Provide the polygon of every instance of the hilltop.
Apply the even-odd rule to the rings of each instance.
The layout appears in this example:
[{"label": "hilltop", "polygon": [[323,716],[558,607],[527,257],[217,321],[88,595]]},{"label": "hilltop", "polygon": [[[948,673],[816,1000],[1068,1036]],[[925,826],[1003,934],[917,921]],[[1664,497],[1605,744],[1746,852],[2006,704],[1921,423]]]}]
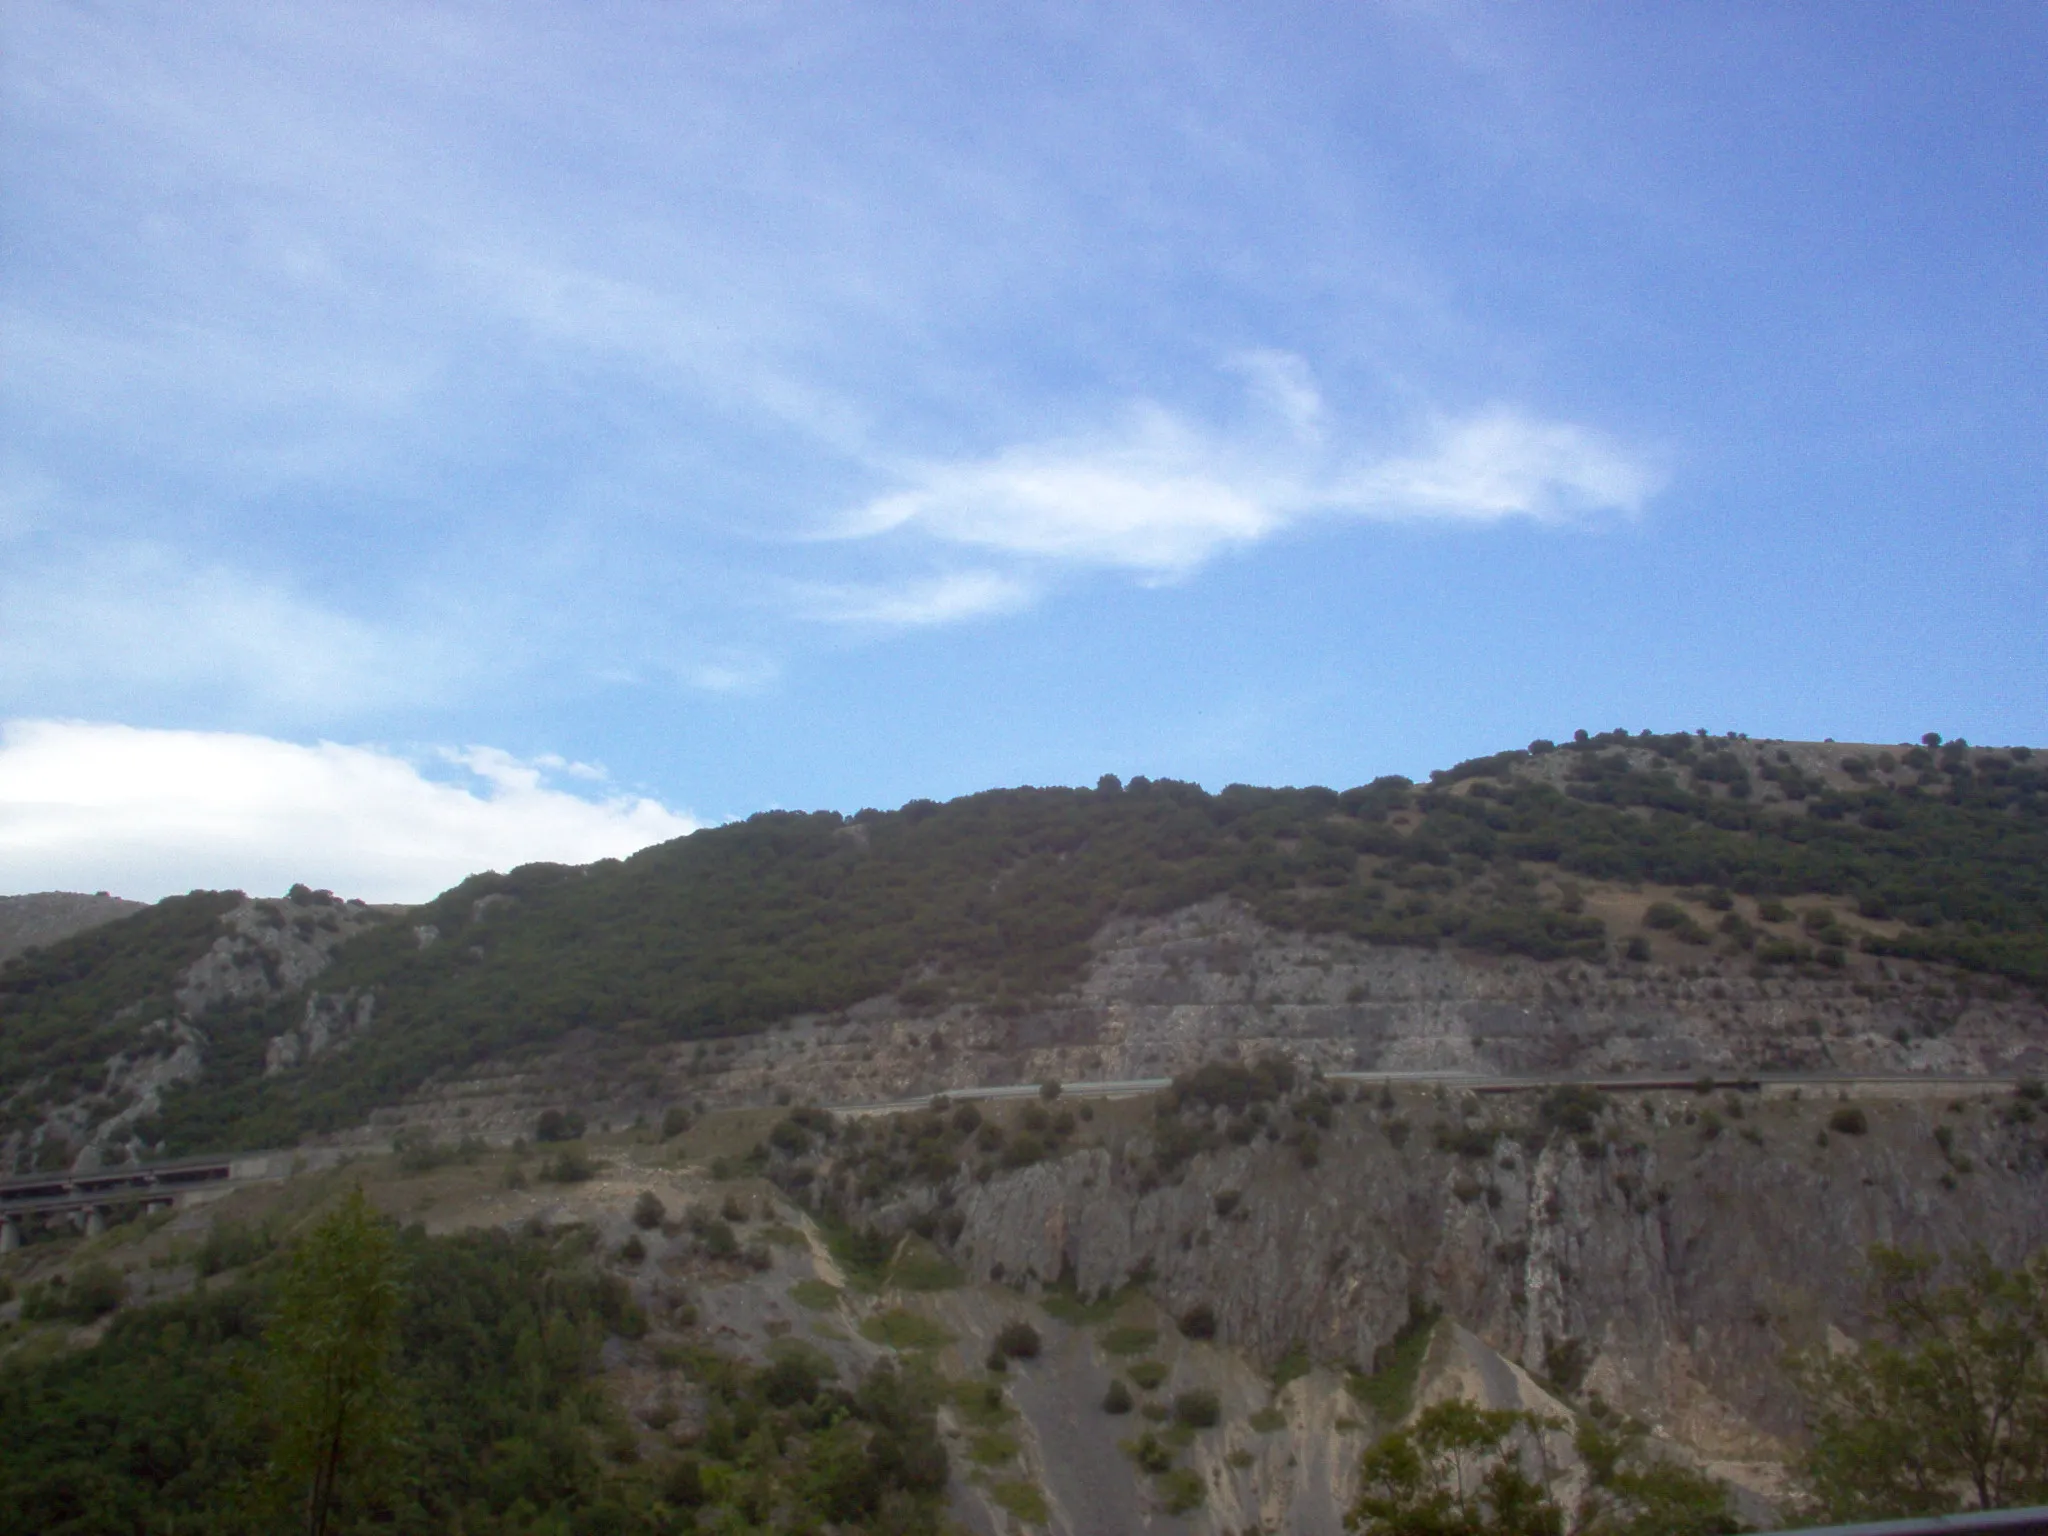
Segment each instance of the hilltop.
[{"label": "hilltop", "polygon": [[301,888],[282,901],[195,892],[17,958],[0,971],[0,1132],[16,1165],[338,1135],[382,1113],[479,1096],[475,1111],[516,1116],[522,1095],[573,1068],[594,1113],[644,1113],[679,1095],[764,1093],[778,1080],[832,1099],[997,1080],[991,1073],[1175,1071],[1233,1039],[1294,1038],[1351,1066],[1447,1059],[1554,1072],[1623,1061],[1752,1069],[1778,1062],[2007,1071],[2038,1069],[2048,968],[2048,762],[2027,748],[1859,745],[1614,732],[1472,759],[1417,783],[1389,777],[1343,791],[1105,780],[1092,789],[1012,789],[859,814],[770,812],[611,861],[478,875],[418,909],[374,909]]},{"label": "hilltop", "polygon": [[114,897],[103,891],[93,894],[70,892],[44,892],[0,897],[0,963],[32,947],[42,947],[143,909],[146,904]]}]

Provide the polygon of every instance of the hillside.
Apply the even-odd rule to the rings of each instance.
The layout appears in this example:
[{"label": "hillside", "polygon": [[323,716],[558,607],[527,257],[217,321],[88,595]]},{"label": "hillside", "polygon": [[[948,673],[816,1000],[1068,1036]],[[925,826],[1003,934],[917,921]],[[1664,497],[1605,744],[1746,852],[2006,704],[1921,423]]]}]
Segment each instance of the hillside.
[{"label": "hillside", "polygon": [[[1630,1038],[1651,1066],[1699,1060],[1738,1069],[1806,1059],[1841,1018],[1890,1045],[1858,1046],[1864,1064],[2012,1071],[2037,1061],[2048,972],[2048,763],[2026,748],[1872,746],[1613,733],[1479,758],[1415,783],[1391,778],[1343,791],[1105,780],[1093,790],[1020,788],[860,815],[768,813],[592,867],[535,866],[473,878],[420,909],[388,913],[301,889],[282,903],[195,893],[60,943],[0,970],[0,1130],[13,1163],[266,1143],[344,1131],[393,1106],[568,1059],[616,1104],[717,1087],[710,1068],[765,1049],[780,1070],[790,1041],[859,1041],[883,1077],[918,1091],[967,1071],[953,1041],[1017,1063],[1080,1038],[1061,1075],[1085,1076],[1117,1008],[1208,1009],[1162,1070],[1198,1059],[1229,1034],[1352,1040],[1382,1039],[1397,1063],[1420,996],[1467,1001],[1462,1035],[1502,1069],[1567,1070]],[[1185,927],[1209,910],[1208,937],[1141,986],[1143,935]],[[1341,989],[1258,975],[1307,964],[1325,977],[1350,967]],[[908,1034],[943,1047],[901,1060]],[[1659,1059],[1657,1041],[1706,1041]]]},{"label": "hillside", "polygon": [[0,1132],[15,1169],[76,1167],[213,1148],[297,1145],[272,1175],[163,1212],[17,1218],[0,1261],[0,1411],[18,1431],[0,1453],[0,1500],[47,1530],[116,1531],[160,1507],[195,1511],[183,1529],[235,1531],[269,1452],[247,1393],[294,1235],[353,1183],[403,1227],[404,1498],[359,1510],[350,1529],[809,1528],[1094,1533],[1334,1532],[1362,1490],[1362,1456],[1424,1404],[1455,1397],[1556,1418],[1543,1448],[1562,1498],[1625,1485],[1582,1435],[1616,1435],[1646,1483],[1704,1501],[1686,1518],[1597,1528],[1720,1531],[1784,1514],[1804,1428],[1788,1356],[1872,1334],[1866,1256],[1874,1243],[2013,1263],[2047,1246],[2048,782],[2034,752],[1614,735],[1533,748],[1344,791],[1145,783],[1011,790],[857,816],[768,814],[605,864],[481,875],[418,909],[378,909],[299,886],[280,899],[194,892],[45,946],[0,969]]},{"label": "hillside", "polygon": [[0,897],[0,964],[31,947],[44,946],[141,910],[145,904],[111,896],[107,893],[45,892]]},{"label": "hillside", "polygon": [[289,1243],[353,1184],[400,1225],[402,1408],[412,1419],[392,1495],[353,1510],[344,1530],[805,1530],[935,1531],[1330,1536],[1360,1493],[1362,1456],[1420,1406],[1452,1397],[1553,1417],[1549,1464],[1567,1502],[1597,1474],[1574,1429],[1631,1436],[1662,1486],[1705,1474],[1707,1506],[1685,1521],[1604,1522],[1588,1534],[1729,1530],[1783,1514],[1800,1419],[1785,1354],[1869,1332],[1864,1247],[1879,1239],[1940,1251],[1980,1242],[2006,1263],[2048,1240],[2039,1092],[1954,1095],[1896,1088],[1852,1104],[1795,1090],[1602,1094],[1576,1089],[1481,1095],[1325,1081],[1272,1060],[1208,1064],[1160,1094],[1098,1101],[957,1102],[894,1116],[834,1117],[812,1109],[713,1111],[674,1136],[651,1129],[528,1148],[425,1142],[111,1225],[100,1237],[51,1232],[0,1258],[0,1496],[20,1529],[111,1534],[178,1508],[181,1532],[273,1530],[238,1507],[261,1490],[268,1426],[250,1410]]}]

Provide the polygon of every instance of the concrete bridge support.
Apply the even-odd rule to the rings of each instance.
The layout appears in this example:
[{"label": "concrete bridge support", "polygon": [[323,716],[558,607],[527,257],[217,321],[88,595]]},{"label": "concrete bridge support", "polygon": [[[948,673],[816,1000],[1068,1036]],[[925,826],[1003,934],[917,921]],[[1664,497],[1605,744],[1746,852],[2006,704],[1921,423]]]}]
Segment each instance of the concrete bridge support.
[{"label": "concrete bridge support", "polygon": [[21,1246],[22,1237],[19,1219],[9,1215],[0,1224],[0,1254],[12,1253]]}]

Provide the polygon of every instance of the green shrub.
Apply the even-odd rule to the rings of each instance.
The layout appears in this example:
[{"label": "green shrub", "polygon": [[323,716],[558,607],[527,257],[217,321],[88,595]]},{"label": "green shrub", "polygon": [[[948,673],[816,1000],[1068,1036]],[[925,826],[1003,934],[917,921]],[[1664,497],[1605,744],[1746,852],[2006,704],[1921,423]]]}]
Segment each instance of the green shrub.
[{"label": "green shrub", "polygon": [[586,1182],[595,1178],[602,1166],[576,1147],[565,1147],[543,1162],[538,1171],[538,1177],[545,1182],[568,1184]]},{"label": "green shrub", "polygon": [[814,1311],[828,1311],[837,1307],[841,1294],[838,1289],[822,1279],[808,1278],[793,1285],[790,1290],[791,1299],[801,1306]]},{"label": "green shrub", "polygon": [[979,1466],[990,1467],[999,1466],[1014,1460],[1020,1448],[1016,1437],[999,1430],[989,1430],[975,1436],[969,1447],[969,1458]]},{"label": "green shrub", "polygon": [[1857,1136],[1865,1135],[1869,1129],[1867,1117],[1863,1109],[1857,1106],[1843,1106],[1836,1109],[1829,1118],[1828,1129],[1839,1134]]},{"label": "green shrub", "polygon": [[1139,1360],[1129,1367],[1130,1379],[1142,1390],[1153,1391],[1164,1382],[1169,1374],[1168,1369],[1163,1363],[1155,1360]]},{"label": "green shrub", "polygon": [[538,1142],[550,1143],[580,1140],[585,1133],[585,1120],[580,1112],[548,1109],[539,1116],[535,1126],[534,1139]]},{"label": "green shrub", "polygon": [[218,1220],[208,1231],[194,1257],[195,1268],[200,1276],[207,1277],[252,1263],[270,1253],[276,1247],[277,1237],[267,1225],[250,1224]]},{"label": "green shrub", "polygon": [[1127,1415],[1133,1407],[1133,1398],[1129,1388],[1121,1378],[1113,1378],[1106,1391],[1102,1404],[1103,1412],[1112,1415]]},{"label": "green shrub", "polygon": [[1165,1472],[1173,1466],[1174,1449],[1148,1428],[1133,1441],[1126,1443],[1123,1447],[1142,1471],[1155,1474]]},{"label": "green shrub", "polygon": [[1146,1354],[1155,1346],[1158,1340],[1158,1331],[1153,1328],[1124,1324],[1107,1329],[1100,1337],[1101,1346],[1107,1354],[1120,1357]]},{"label": "green shrub", "polygon": [[651,1190],[642,1190],[636,1198],[631,1215],[634,1225],[643,1230],[650,1230],[660,1226],[666,1215],[666,1208],[658,1196]]},{"label": "green shrub", "polygon": [[1173,1516],[1186,1514],[1202,1506],[1205,1501],[1205,1487],[1200,1477],[1189,1469],[1173,1469],[1157,1475],[1154,1480],[1155,1490],[1166,1513]]},{"label": "green shrub", "polygon": [[93,1263],[81,1267],[68,1277],[59,1276],[48,1282],[26,1288],[22,1303],[22,1318],[29,1321],[57,1321],[88,1324],[117,1309],[126,1297],[126,1282],[119,1273],[104,1263]]},{"label": "green shrub", "polygon": [[917,1351],[939,1349],[953,1341],[953,1335],[940,1325],[918,1315],[899,1308],[890,1310],[863,1320],[859,1328],[860,1333],[870,1341],[901,1351]]},{"label": "green shrub", "polygon": [[1205,1389],[1196,1389],[1177,1394],[1173,1403],[1173,1416],[1176,1423],[1192,1429],[1204,1429],[1213,1427],[1220,1422],[1221,1414],[1220,1400],[1216,1392]]},{"label": "green shrub", "polygon": [[1014,1319],[1003,1326],[996,1336],[995,1345],[1005,1356],[1015,1359],[1036,1359],[1041,1350],[1042,1341],[1038,1331],[1026,1320]]},{"label": "green shrub", "polygon": [[1043,1493],[1036,1483],[1023,1480],[1002,1480],[989,1484],[990,1497],[999,1506],[1016,1519],[1030,1525],[1044,1525],[1049,1519],[1050,1509]]},{"label": "green shrub", "polygon": [[1290,1347],[1275,1366],[1273,1377],[1273,1389],[1276,1394],[1293,1381],[1307,1375],[1313,1366],[1305,1344],[1297,1343]]},{"label": "green shrub", "polygon": [[1408,1414],[1439,1315],[1438,1311],[1411,1298],[1409,1318],[1396,1333],[1376,1350],[1370,1375],[1351,1374],[1347,1379],[1347,1388],[1353,1398],[1370,1410],[1381,1424],[1395,1424]]},{"label": "green shrub", "polygon": [[1213,1308],[1205,1302],[1198,1303],[1183,1313],[1178,1320],[1178,1328],[1182,1335],[1190,1339],[1205,1340],[1213,1338],[1217,1331],[1217,1322]]},{"label": "green shrub", "polygon": [[964,1272],[923,1240],[910,1239],[888,1267],[885,1284],[895,1289],[918,1292],[933,1292],[957,1288],[966,1282]]},{"label": "green shrub", "polygon": [[1538,1106],[1538,1122],[1546,1129],[1574,1136],[1590,1135],[1594,1132],[1606,1108],[1606,1101],[1599,1090],[1578,1085],[1565,1085],[1548,1092]]}]

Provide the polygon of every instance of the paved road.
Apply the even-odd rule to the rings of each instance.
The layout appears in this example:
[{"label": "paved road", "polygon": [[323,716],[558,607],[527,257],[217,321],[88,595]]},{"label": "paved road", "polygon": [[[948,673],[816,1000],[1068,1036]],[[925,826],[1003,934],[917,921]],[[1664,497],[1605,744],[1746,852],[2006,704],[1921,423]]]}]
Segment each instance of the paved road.
[{"label": "paved road", "polygon": [[[1911,1089],[1929,1092],[1959,1092],[2010,1089],[2020,1081],[2015,1077],[1868,1073],[1813,1073],[1601,1075],[1571,1074],[1517,1076],[1449,1070],[1409,1070],[1405,1071],[1336,1071],[1323,1074],[1329,1080],[1379,1085],[1437,1085],[1484,1093],[1532,1091],[1574,1084],[1614,1092],[1697,1089],[1704,1084],[1714,1089],[1758,1090],[1791,1087],[1833,1089],[1853,1087]],[[925,1108],[939,1095],[955,1102],[1036,1097],[1042,1090],[1037,1082],[943,1090],[938,1094],[889,1101],[828,1106],[834,1113],[860,1116],[908,1112]],[[1171,1078],[1157,1077],[1062,1083],[1061,1097],[1113,1098],[1155,1093],[1171,1086]]]}]

